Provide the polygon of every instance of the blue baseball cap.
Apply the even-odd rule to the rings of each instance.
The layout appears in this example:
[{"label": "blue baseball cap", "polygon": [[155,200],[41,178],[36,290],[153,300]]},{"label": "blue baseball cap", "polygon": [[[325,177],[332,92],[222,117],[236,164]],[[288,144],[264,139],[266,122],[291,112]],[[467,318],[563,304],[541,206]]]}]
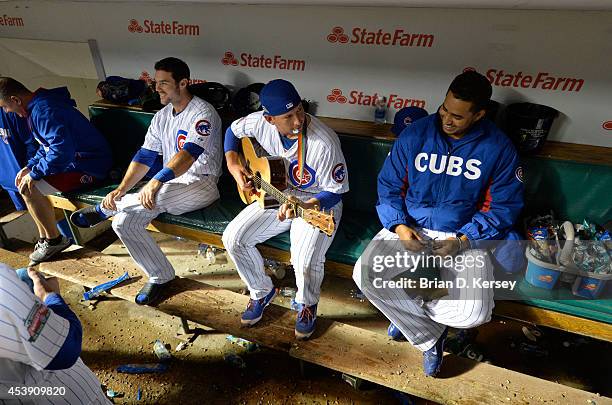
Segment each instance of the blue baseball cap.
[{"label": "blue baseball cap", "polygon": [[261,104],[265,113],[272,116],[282,115],[297,107],[301,103],[301,98],[293,85],[288,81],[281,79],[275,79],[266,84],[261,91],[259,96]]},{"label": "blue baseball cap", "polygon": [[397,136],[408,126],[412,124],[415,121],[428,115],[428,113],[425,109],[418,107],[404,107],[395,114],[393,127],[391,127],[391,131]]}]

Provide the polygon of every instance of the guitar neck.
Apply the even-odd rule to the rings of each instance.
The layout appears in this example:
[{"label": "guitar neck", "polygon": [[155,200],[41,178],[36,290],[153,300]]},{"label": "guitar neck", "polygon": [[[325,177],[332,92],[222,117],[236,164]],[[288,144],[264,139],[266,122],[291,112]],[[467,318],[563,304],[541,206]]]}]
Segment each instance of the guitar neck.
[{"label": "guitar neck", "polygon": [[[270,195],[275,199],[281,204],[289,202],[289,197],[269,183],[264,180],[259,176],[255,176],[256,180],[264,191],[269,195]],[[304,210],[301,206],[297,205],[297,210],[296,215],[303,218]]]}]

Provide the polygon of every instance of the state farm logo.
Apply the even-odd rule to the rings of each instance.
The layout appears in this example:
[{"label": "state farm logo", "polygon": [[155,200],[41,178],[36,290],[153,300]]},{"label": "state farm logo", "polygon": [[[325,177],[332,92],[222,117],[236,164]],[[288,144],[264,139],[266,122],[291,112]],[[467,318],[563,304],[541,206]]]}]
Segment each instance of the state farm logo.
[{"label": "state farm logo", "polygon": [[18,17],[12,17],[5,14],[4,15],[0,17],[0,26],[7,26],[22,27],[24,26],[24,22],[22,18]]},{"label": "state farm logo", "polygon": [[334,103],[355,105],[368,106],[375,106],[379,99],[384,98],[386,101],[387,108],[399,109],[410,106],[425,108],[425,100],[403,97],[393,93],[386,96],[377,93],[371,94],[367,94],[360,90],[351,90],[347,96],[343,95],[342,89],[334,88],[326,98],[329,103]]},{"label": "state farm logo", "polygon": [[346,97],[342,95],[342,90],[335,88],[337,89],[332,89],[330,95],[326,96],[329,103],[337,102],[341,104],[345,104],[347,102],[347,98]]},{"label": "state farm logo", "polygon": [[602,123],[602,128],[606,130],[612,130],[612,121],[606,121]]},{"label": "state farm logo", "polygon": [[332,33],[327,36],[327,40],[332,43],[338,42],[341,43],[346,43],[349,41],[349,37],[344,33],[344,28],[338,26],[333,28],[332,29]]},{"label": "state farm logo", "polygon": [[229,52],[225,52],[224,57],[222,60],[222,64],[225,65],[238,66],[238,61],[235,57],[233,53],[228,51]]},{"label": "state farm logo", "polygon": [[136,33],[141,33],[143,32],[143,28],[142,27],[138,22],[137,20],[133,19],[129,21],[128,31],[133,33],[138,32]]},{"label": "state farm logo", "polygon": [[[562,77],[551,74],[547,72],[529,73],[524,73],[523,71],[513,72],[508,72],[502,69],[490,68],[485,73],[487,78],[493,86],[503,87],[526,88],[530,88],[551,91],[556,91],[579,92],[582,88],[584,84],[584,79],[568,77]],[[466,67],[463,71],[476,71],[475,67]]]},{"label": "state farm logo", "polygon": [[254,68],[265,69],[283,70],[304,71],[306,64],[304,60],[286,58],[280,55],[268,56],[262,54],[258,55],[244,52],[239,55],[239,59],[230,51],[226,51],[221,61],[222,64],[228,66],[234,66]]},{"label": "state farm logo", "polygon": [[403,29],[397,29],[391,32],[387,32],[382,29],[372,31],[364,27],[354,27],[350,32],[350,36],[346,34],[343,27],[336,25],[326,37],[327,41],[331,43],[348,44],[346,43],[379,46],[421,47],[432,47],[435,37],[433,34],[421,33],[412,33],[408,32]]},{"label": "state farm logo", "polygon": [[145,19],[142,26],[136,19],[130,19],[128,27],[128,31],[132,33],[141,33],[163,35],[192,36],[200,36],[200,29],[198,24],[183,24],[177,21],[166,22],[164,21],[156,22],[152,20]]}]

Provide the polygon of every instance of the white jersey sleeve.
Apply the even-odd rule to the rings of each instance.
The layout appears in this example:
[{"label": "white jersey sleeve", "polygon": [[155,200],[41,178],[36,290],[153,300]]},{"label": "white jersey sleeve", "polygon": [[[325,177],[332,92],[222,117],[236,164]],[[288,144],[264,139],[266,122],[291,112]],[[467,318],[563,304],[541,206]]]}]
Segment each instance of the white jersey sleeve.
[{"label": "white jersey sleeve", "polygon": [[57,315],[43,304],[29,289],[27,285],[19,279],[15,271],[4,264],[0,264],[0,357],[29,365],[39,370],[44,369],[55,357],[64,343],[69,331],[69,321]]},{"label": "white jersey sleeve", "polygon": [[257,137],[259,131],[262,125],[262,121],[266,121],[263,117],[263,112],[255,112],[248,115],[232,122],[231,127],[232,131],[237,138],[250,137]]},{"label": "white jersey sleeve", "polygon": [[339,142],[330,144],[328,148],[324,149],[319,158],[320,160],[320,166],[319,171],[320,175],[319,184],[319,189],[337,194],[342,194],[349,191],[348,173],[346,163]]},{"label": "white jersey sleeve", "polygon": [[208,110],[202,110],[196,114],[195,114],[189,127],[185,143],[192,143],[199,146],[204,149],[205,153],[209,153],[213,150],[216,150],[215,140],[221,138],[221,129],[222,125],[218,114],[213,114]]},{"label": "white jersey sleeve", "polygon": [[155,114],[151,122],[147,131],[143,145],[143,148],[157,152],[161,154],[163,150],[163,146],[160,127],[161,115],[164,113],[164,108]]}]

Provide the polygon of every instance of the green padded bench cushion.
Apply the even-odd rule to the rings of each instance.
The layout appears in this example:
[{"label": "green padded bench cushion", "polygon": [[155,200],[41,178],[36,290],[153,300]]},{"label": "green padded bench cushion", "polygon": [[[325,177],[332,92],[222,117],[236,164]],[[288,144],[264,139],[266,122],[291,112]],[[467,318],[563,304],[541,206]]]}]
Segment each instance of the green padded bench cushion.
[{"label": "green padded bench cushion", "polygon": [[[361,254],[369,242],[382,226],[375,215],[359,216],[343,215],[335,238],[327,254],[327,259],[337,262],[352,265]],[[157,219],[165,223],[221,235],[229,223],[245,206],[233,188],[231,193],[222,193],[223,199],[215,202],[206,208],[179,215],[174,215],[166,213],[160,215]],[[115,188],[117,184],[110,184],[99,188],[58,194],[71,200],[91,204],[96,204],[102,201],[103,197]],[[286,251],[290,249],[289,233],[285,232],[263,243],[266,245]]]}]

